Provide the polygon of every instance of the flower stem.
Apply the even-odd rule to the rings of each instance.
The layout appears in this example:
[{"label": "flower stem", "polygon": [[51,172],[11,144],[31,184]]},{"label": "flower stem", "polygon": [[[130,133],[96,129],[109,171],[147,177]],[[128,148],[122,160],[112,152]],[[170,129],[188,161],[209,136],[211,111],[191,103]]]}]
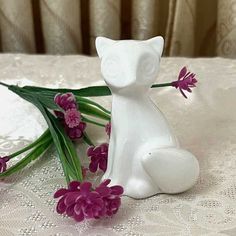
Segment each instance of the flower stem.
[{"label": "flower stem", "polygon": [[91,140],[86,132],[84,132],[83,138],[84,142],[88,144],[90,146],[95,146]]},{"label": "flower stem", "polygon": [[0,85],[4,86],[8,88],[9,88],[9,85],[6,84],[2,82],[0,82]]},{"label": "flower stem", "polygon": [[163,87],[172,86],[172,82],[167,83],[157,84],[152,85],[151,89],[152,88]]}]

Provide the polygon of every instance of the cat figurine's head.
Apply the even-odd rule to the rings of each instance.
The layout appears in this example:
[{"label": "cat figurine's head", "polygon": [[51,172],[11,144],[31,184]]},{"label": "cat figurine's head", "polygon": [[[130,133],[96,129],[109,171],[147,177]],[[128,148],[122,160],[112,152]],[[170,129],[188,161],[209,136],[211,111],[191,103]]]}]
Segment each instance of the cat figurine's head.
[{"label": "cat figurine's head", "polygon": [[120,41],[113,40],[103,37],[96,37],[96,47],[98,55],[102,59],[101,66],[101,71],[107,85],[111,88],[112,92],[131,92],[130,88],[142,88],[147,90],[154,82],[156,78],[159,69],[160,59],[163,49],[164,39],[160,36],[158,36],[145,41],[129,40],[118,40]]}]

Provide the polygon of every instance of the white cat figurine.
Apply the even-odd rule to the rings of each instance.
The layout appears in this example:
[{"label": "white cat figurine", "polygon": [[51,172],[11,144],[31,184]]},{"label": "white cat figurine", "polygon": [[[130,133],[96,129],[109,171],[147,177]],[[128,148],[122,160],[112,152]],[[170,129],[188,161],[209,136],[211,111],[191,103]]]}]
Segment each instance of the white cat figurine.
[{"label": "white cat figurine", "polygon": [[102,179],[111,179],[111,185],[118,184],[124,187],[125,195],[135,198],[145,198],[160,193],[167,193],[171,194],[183,192],[192,187],[195,183],[199,175],[199,165],[197,159],[189,152],[179,147],[177,141],[172,133],[164,116],[151,100],[149,97],[149,89],[154,82],[159,71],[159,67],[164,41],[162,37],[159,36],[145,41],[126,40],[116,41],[102,37],[96,38],[96,47],[98,54],[101,59],[101,71],[106,83],[109,87],[113,95],[112,108],[112,125],[108,156],[108,167]]}]

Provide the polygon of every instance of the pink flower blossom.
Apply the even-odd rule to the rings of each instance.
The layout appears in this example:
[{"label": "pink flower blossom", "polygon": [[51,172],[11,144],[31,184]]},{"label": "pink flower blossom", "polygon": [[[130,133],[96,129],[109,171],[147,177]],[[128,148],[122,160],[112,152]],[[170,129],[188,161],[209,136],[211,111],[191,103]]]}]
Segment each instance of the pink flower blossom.
[{"label": "pink flower blossom", "polygon": [[99,193],[103,200],[105,207],[105,215],[110,216],[111,216],[117,213],[121,204],[121,198],[120,198],[124,191],[122,186],[117,185],[109,187],[108,188],[108,184],[112,181],[109,179],[105,180],[94,190]]},{"label": "pink flower blossom", "polygon": [[58,95],[57,93],[54,99],[55,103],[59,106],[64,110],[66,111],[66,110],[74,108],[77,108],[76,100],[74,95],[72,94],[74,93],[66,93],[62,94],[58,93]]},{"label": "pink flower blossom", "polygon": [[65,115],[64,116],[65,122],[69,128],[73,128],[79,125],[79,124],[81,120],[81,116],[79,112],[76,108],[71,108],[73,109],[69,109],[65,111]]},{"label": "pink flower blossom", "polygon": [[94,173],[95,172],[96,172],[98,168],[105,172],[107,167],[108,151],[108,144],[106,143],[104,143],[96,147],[92,146],[88,148],[87,153],[88,157],[92,158],[91,159],[89,167],[89,170]]},{"label": "pink flower blossom", "polygon": [[64,112],[59,111],[55,110],[54,109],[54,113],[56,116],[57,117],[61,119],[64,119]]},{"label": "pink flower blossom", "polygon": [[69,184],[68,189],[62,188],[57,191],[54,195],[54,198],[60,198],[57,204],[57,212],[60,214],[65,214],[79,222],[85,219],[97,219],[106,216],[111,216],[115,214],[118,210],[120,206],[121,202],[121,196],[123,193],[123,188],[120,186],[114,186],[110,187],[106,186],[110,183],[110,180],[106,180],[102,183],[94,190],[90,182],[83,182],[73,181]]},{"label": "pink flower blossom", "polygon": [[85,220],[83,219],[100,218],[102,215],[102,211],[104,207],[104,204],[100,194],[92,190],[92,184],[89,182],[85,182],[81,183],[76,181],[72,181],[69,185],[68,189],[59,189],[54,195],[55,198],[61,197],[58,202],[57,207],[57,212],[60,214],[66,213],[68,216],[73,218],[77,221],[79,222]]},{"label": "pink flower blossom", "polygon": [[111,122],[110,122],[106,124],[105,129],[106,132],[109,137],[110,137],[111,131]]},{"label": "pink flower blossom", "polygon": [[81,138],[83,135],[83,133],[86,127],[86,123],[81,121],[78,126],[76,126],[72,128],[70,128],[66,125],[64,126],[65,128],[65,130],[68,136],[73,140]]},{"label": "pink flower blossom", "polygon": [[4,157],[0,157],[0,173],[2,173],[6,171],[7,167],[7,163],[10,159],[10,157],[6,156]]},{"label": "pink flower blossom", "polygon": [[75,96],[71,93],[67,93],[63,94],[57,94],[54,99],[55,103],[63,109],[65,111],[54,111],[55,114],[61,123],[65,130],[65,131],[69,137],[73,140],[81,138],[86,127],[86,123],[81,121],[81,115],[79,111],[78,110],[78,106],[76,102]]},{"label": "pink flower blossom", "polygon": [[187,68],[185,67],[183,67],[180,72],[177,81],[174,81],[170,84],[177,89],[178,87],[182,95],[186,98],[188,98],[187,97],[183,91],[184,90],[191,93],[193,91],[189,88],[196,87],[197,79],[195,78],[195,74],[190,72],[187,72]]}]

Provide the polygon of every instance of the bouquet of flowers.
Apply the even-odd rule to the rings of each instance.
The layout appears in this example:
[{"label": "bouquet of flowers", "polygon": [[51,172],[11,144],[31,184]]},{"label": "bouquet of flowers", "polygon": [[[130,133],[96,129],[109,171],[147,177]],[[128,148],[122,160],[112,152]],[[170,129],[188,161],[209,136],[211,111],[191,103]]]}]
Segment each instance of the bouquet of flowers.
[{"label": "bouquet of flowers", "polygon": [[[65,214],[79,222],[85,219],[108,217],[113,216],[118,210],[121,204],[121,197],[123,193],[123,186],[109,186],[110,180],[106,179],[97,186],[86,180],[87,171],[94,173],[100,170],[105,172],[107,167],[109,143],[105,143],[95,146],[92,140],[86,132],[86,126],[89,124],[100,126],[109,137],[112,128],[111,119],[111,112],[87,97],[106,96],[112,95],[107,86],[96,86],[78,89],[55,89],[31,86],[20,87],[15,85],[10,85],[0,82],[0,85],[4,86],[27,101],[31,103],[39,109],[47,123],[48,129],[36,140],[27,146],[18,151],[7,156],[0,157],[0,181],[22,169],[33,161],[39,158],[53,145],[55,146],[64,174],[67,183],[67,187],[57,190],[53,196],[58,199],[56,210],[60,214]],[[186,67],[182,67],[177,80],[169,83],[159,84],[154,84],[152,88],[172,86],[179,90],[186,99],[187,97],[184,91],[190,92],[197,82],[194,74],[187,71]],[[82,166],[78,155],[75,148],[75,141],[79,139],[88,145],[87,154],[90,162],[88,166]],[[26,155],[16,163],[8,166],[9,161],[22,154]]]}]

